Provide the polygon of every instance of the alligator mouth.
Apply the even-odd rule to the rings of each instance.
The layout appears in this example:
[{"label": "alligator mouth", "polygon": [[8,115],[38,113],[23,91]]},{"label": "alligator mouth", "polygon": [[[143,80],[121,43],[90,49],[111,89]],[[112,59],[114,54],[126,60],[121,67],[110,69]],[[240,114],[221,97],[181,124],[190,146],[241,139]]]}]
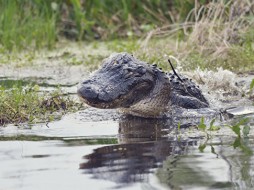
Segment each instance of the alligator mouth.
[{"label": "alligator mouth", "polygon": [[[135,84],[133,84],[131,89],[124,91],[127,93],[122,93],[117,96],[115,97],[117,98],[110,97],[109,92],[106,97],[103,97],[101,93],[97,93],[90,88],[81,87],[77,92],[80,99],[85,103],[89,105],[97,108],[108,109],[120,108],[121,107],[127,108],[131,106],[139,101],[150,92],[153,87],[153,86],[150,81],[145,81]],[[114,93],[118,92],[114,89]]]},{"label": "alligator mouth", "polygon": [[82,95],[78,93],[78,95],[81,101],[82,101],[90,106],[98,108],[106,109],[113,108],[111,109],[116,108],[117,108],[116,103],[114,102],[106,102],[102,100],[98,101],[87,100],[87,99],[82,96]]}]

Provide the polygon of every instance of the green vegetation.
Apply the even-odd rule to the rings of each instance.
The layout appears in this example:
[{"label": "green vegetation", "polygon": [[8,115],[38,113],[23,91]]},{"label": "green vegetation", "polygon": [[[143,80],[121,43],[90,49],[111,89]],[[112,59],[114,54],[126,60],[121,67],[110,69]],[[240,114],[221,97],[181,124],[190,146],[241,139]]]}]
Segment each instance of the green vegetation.
[{"label": "green vegetation", "polygon": [[62,115],[67,111],[77,110],[80,106],[68,97],[66,97],[58,90],[51,93],[39,93],[39,86],[35,85],[36,86],[27,86],[23,87],[19,86],[16,86],[10,89],[5,89],[4,87],[0,87],[0,125],[4,125],[10,123],[19,124],[23,122],[31,123],[52,121],[52,120],[61,118]]},{"label": "green vegetation", "polygon": [[46,46],[50,48],[56,42],[57,36],[56,19],[57,13],[49,6],[51,1],[38,0],[34,1],[30,0],[26,0],[22,1],[16,0],[8,1],[10,0],[2,0],[0,3],[0,44],[9,50],[15,48],[22,49],[29,45],[33,44],[37,47],[41,47]]},{"label": "green vegetation", "polygon": [[[220,129],[220,127],[219,126],[215,126],[214,124],[215,120],[215,118],[210,121],[210,124],[208,130],[207,127],[204,121],[204,117],[202,117],[199,126],[198,124],[198,129],[205,131],[206,131],[206,129],[209,131],[216,131]],[[211,135],[207,134],[207,138],[210,138]]]},{"label": "green vegetation", "polygon": [[180,2],[176,0],[167,1],[157,0],[143,0],[139,1],[129,0],[122,0],[118,1],[112,0],[80,0],[59,0],[53,1],[45,0],[15,0],[11,1],[7,0],[0,1],[0,25],[1,30],[0,34],[1,44],[7,48],[18,47],[30,44],[34,41],[39,46],[47,44],[50,48],[57,39],[57,36],[61,35],[68,38],[83,39],[92,39],[97,38],[104,39],[124,37],[144,37],[146,33],[151,31],[147,38],[155,36],[163,37],[168,36],[173,36],[173,39],[177,39],[189,42],[189,48],[194,49],[198,46],[198,52],[207,52],[214,53],[218,55],[224,48],[228,48],[231,44],[242,44],[252,49],[253,35],[253,14],[251,10],[253,5],[251,1],[247,0],[241,1],[232,1],[228,0],[210,1],[203,0],[197,1],[184,0]]},{"label": "green vegetation", "polygon": [[250,85],[250,92],[252,92],[254,88],[254,79],[253,79]]},{"label": "green vegetation", "polygon": [[[153,61],[156,57],[158,62],[163,63],[163,65],[167,65],[166,60],[164,55],[173,55],[185,70],[192,70],[198,67],[202,69],[210,69],[214,70],[220,67],[236,72],[244,72],[254,70],[254,57],[253,53],[254,49],[254,37],[253,33],[254,19],[253,9],[254,3],[247,0],[243,1],[224,1],[212,1],[202,6],[198,5],[189,15],[184,22],[173,25],[158,28],[150,32],[146,39],[142,41],[141,46],[145,51],[145,57],[149,60]],[[161,40],[154,41],[155,38],[161,38]]]},{"label": "green vegetation", "polygon": [[81,40],[85,38],[90,39],[98,38],[105,39],[115,37],[140,36],[142,32],[146,32],[156,27],[168,23],[172,23],[179,20],[184,20],[188,13],[194,6],[194,1],[185,0],[180,3],[175,0],[170,1],[150,0],[135,1],[131,0],[120,0],[122,1],[108,0],[103,1],[99,0],[57,0],[53,1],[47,0],[11,0],[2,0],[0,3],[0,42],[5,48],[10,49],[16,48],[23,49],[28,45],[35,44],[36,47],[48,46],[50,49],[55,43],[60,35],[68,38]]},{"label": "green vegetation", "polygon": [[[143,0],[139,1],[129,0],[121,0],[117,1],[113,0],[59,0],[53,1],[45,0],[26,0],[22,1],[16,0],[11,1],[7,0],[1,0],[0,5],[0,49],[5,50],[22,49],[26,49],[30,47],[46,47],[51,48],[63,37],[80,41],[85,39],[88,40],[96,39],[107,40],[109,39],[114,41],[108,43],[111,49],[115,51],[124,51],[133,52],[140,57],[150,62],[156,62],[167,68],[165,55],[173,55],[185,70],[199,68],[215,69],[219,67],[239,72],[244,72],[254,70],[254,56],[252,52],[254,51],[254,34],[253,30],[254,22],[254,16],[253,12],[254,2],[248,0],[238,1],[229,0],[209,1],[204,0],[200,1],[195,1],[185,0],[181,1],[173,0],[169,1],[155,0]],[[72,63],[77,64],[83,63],[73,59]],[[123,37],[126,41],[120,42]]]},{"label": "green vegetation", "polygon": [[[232,144],[233,147],[235,148],[239,148],[246,154],[251,155],[254,153],[253,152],[250,148],[246,146],[245,141],[246,137],[247,139],[250,131],[250,127],[248,123],[249,119],[247,118],[242,118],[236,123],[232,125],[226,125],[221,127],[225,127],[229,127],[236,136],[237,134],[237,136]],[[199,146],[199,149],[202,153],[207,146],[207,145],[210,139],[212,139],[215,135],[212,134],[211,131],[215,131],[220,130],[221,126],[220,128],[219,126],[214,126],[215,119],[212,120],[211,119],[209,129],[208,126],[205,124],[204,119],[203,117],[202,117],[198,126],[198,130],[199,129],[205,132],[206,136],[206,139],[204,143]],[[210,144],[212,153],[216,154],[216,153],[212,144]]]},{"label": "green vegetation", "polygon": [[237,137],[232,145],[233,145],[234,148],[239,148],[244,152],[247,154],[252,155],[253,153],[253,152],[250,148],[245,145],[245,143],[244,139],[249,136],[248,135],[250,131],[250,126],[246,123],[248,122],[248,118],[243,118],[245,119],[242,119],[237,123],[231,126],[227,126],[237,135]]},{"label": "green vegetation", "polygon": [[247,93],[249,97],[249,99],[253,100],[254,103],[254,90],[253,92],[254,86],[254,80],[253,78],[250,84],[249,92]]}]

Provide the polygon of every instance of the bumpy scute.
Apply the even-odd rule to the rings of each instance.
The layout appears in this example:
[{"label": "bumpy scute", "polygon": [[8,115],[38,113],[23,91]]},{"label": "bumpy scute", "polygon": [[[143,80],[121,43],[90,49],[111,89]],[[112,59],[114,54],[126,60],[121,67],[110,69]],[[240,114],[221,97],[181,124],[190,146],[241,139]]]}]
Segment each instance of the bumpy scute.
[{"label": "bumpy scute", "polygon": [[151,65],[137,59],[127,53],[116,53],[104,60],[101,69],[92,74],[88,79],[81,83],[78,90],[78,94],[84,102],[94,107],[101,108],[120,108],[125,113],[145,117],[154,117],[152,118],[160,117],[169,109],[174,105],[190,109],[196,109],[210,106],[202,94],[199,88],[190,80],[183,76],[176,74],[175,71],[172,73],[165,73],[155,65]]}]

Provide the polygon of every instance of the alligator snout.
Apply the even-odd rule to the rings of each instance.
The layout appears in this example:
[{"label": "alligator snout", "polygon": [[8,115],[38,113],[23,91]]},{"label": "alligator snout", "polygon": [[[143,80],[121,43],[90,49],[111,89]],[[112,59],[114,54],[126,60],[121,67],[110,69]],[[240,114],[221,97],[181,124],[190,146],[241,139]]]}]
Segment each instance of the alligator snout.
[{"label": "alligator snout", "polygon": [[103,84],[102,86],[96,83],[90,83],[85,81],[85,82],[82,83],[78,89],[77,92],[79,96],[83,101],[89,105],[100,108],[104,108],[106,104],[112,104],[113,100],[114,94],[110,93],[110,91],[103,87],[105,86]]},{"label": "alligator snout", "polygon": [[99,95],[96,89],[93,87],[89,85],[84,85],[80,87],[77,92],[80,97],[86,102],[94,102],[98,101],[98,95]]}]

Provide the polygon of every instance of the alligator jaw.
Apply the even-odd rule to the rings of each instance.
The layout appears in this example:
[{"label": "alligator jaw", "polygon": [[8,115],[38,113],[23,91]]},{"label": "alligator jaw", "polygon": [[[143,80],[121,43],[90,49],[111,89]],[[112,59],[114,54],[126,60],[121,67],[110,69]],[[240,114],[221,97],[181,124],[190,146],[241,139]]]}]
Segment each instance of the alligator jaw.
[{"label": "alligator jaw", "polygon": [[169,82],[164,73],[158,73],[156,77],[155,87],[154,87],[148,95],[138,102],[128,108],[121,108],[121,112],[125,114],[135,115],[136,116],[150,118],[161,118],[165,115],[163,114],[168,111],[168,106],[170,99],[169,99],[171,91],[170,83]]},{"label": "alligator jaw", "polygon": [[[89,87],[83,86],[81,85],[78,89],[77,93],[80,99],[85,103],[93,107],[104,109],[126,108],[128,108],[135,104],[145,97],[147,93],[149,93],[153,88],[153,84],[149,81],[144,80],[143,82],[132,84],[132,88],[128,90],[118,94],[115,98],[111,98],[114,97],[109,95],[104,96],[102,95],[106,92],[102,93],[89,85]],[[116,92],[112,91],[114,92],[112,93],[117,93],[117,89]]]}]

